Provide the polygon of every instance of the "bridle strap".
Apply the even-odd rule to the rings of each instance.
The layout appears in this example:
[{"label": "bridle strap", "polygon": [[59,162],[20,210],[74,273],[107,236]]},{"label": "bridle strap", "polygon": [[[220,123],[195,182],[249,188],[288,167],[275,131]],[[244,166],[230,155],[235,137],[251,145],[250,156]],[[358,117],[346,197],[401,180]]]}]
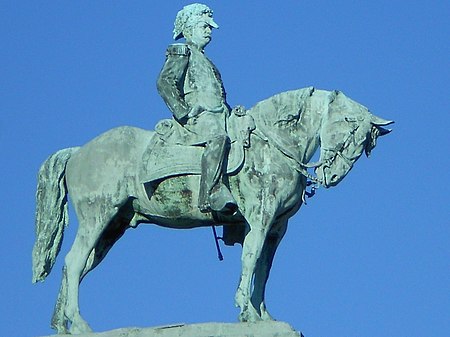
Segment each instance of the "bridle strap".
[{"label": "bridle strap", "polygon": [[254,130],[255,135],[258,135],[261,139],[265,141],[278,150],[284,155],[295,163],[295,170],[296,170],[303,175],[312,182],[317,185],[322,185],[322,181],[318,178],[314,176],[307,171],[308,168],[315,168],[321,166],[323,162],[317,162],[309,164],[304,164],[282,149],[276,141],[274,141],[258,128]]},{"label": "bridle strap", "polygon": [[349,134],[345,141],[342,143],[341,147],[337,150],[336,148],[332,149],[322,148],[323,151],[327,151],[332,153],[332,156],[321,162],[321,165],[326,164],[328,165],[333,162],[338,156],[342,158],[346,163],[346,164],[350,166],[353,164],[352,161],[343,154],[343,150],[347,148],[351,139],[353,139],[355,133],[359,126],[357,126],[353,128],[353,129]]}]

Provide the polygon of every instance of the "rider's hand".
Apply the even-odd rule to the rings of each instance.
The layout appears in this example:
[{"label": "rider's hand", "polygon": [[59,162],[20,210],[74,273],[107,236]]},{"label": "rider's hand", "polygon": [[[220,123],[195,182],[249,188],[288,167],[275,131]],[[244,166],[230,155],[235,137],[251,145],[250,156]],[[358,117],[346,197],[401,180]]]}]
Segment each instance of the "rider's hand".
[{"label": "rider's hand", "polygon": [[236,115],[238,116],[242,116],[246,115],[246,111],[245,107],[241,105],[239,105],[235,106],[232,110],[231,113]]},{"label": "rider's hand", "polygon": [[197,116],[202,113],[202,112],[206,110],[201,106],[197,104],[196,103],[191,109],[188,115],[187,116],[188,118],[192,118]]}]

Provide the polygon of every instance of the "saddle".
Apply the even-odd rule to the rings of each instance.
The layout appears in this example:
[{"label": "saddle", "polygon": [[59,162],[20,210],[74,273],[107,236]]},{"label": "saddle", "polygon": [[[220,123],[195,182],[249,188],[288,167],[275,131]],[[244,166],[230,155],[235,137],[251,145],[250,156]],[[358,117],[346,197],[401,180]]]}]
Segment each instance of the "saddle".
[{"label": "saddle", "polygon": [[[201,175],[201,158],[205,147],[189,143],[189,134],[178,122],[172,119],[163,119],[155,127],[155,134],[151,139],[142,157],[139,179],[141,183],[151,183],[163,180],[173,176],[184,175]],[[231,114],[227,121],[228,133],[231,143],[231,147],[226,161],[227,165],[226,174],[231,175],[235,174],[239,171],[243,164],[245,159],[245,153],[244,149],[250,147],[250,134],[255,128],[255,124],[253,118],[245,113],[242,109],[233,109]]]}]

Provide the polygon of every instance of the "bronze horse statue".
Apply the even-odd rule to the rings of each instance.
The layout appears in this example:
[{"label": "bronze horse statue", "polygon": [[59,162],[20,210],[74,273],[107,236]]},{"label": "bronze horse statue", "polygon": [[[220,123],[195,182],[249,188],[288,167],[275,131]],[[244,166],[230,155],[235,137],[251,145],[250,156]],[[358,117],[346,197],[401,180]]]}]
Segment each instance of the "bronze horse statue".
[{"label": "bronze horse statue", "polygon": [[[381,127],[393,123],[372,115],[368,109],[337,91],[322,91],[311,87],[282,93],[260,102],[246,113],[253,118],[256,127],[249,137],[250,145],[245,150],[245,160],[239,170],[229,175],[227,183],[238,204],[238,212],[233,215],[223,216],[200,212],[197,207],[199,178],[197,174],[182,174],[163,179],[150,187],[139,180],[139,164],[147,147],[155,132],[132,127],[119,127],[106,132],[83,146],[60,150],[48,158],[40,168],[37,195],[36,228],[37,237],[33,251],[33,282],[43,281],[50,272],[60,249],[64,228],[68,224],[67,206],[68,193],[78,218],[79,226],[74,242],[65,259],[62,281],[51,325],[60,333],[79,333],[90,331],[88,323],[81,317],[79,309],[79,286],[83,278],[101,262],[109,250],[128,228],[144,223],[179,229],[207,226],[223,226],[238,234],[231,243],[242,243],[242,271],[235,298],[236,304],[240,309],[239,321],[248,322],[272,319],[265,306],[265,289],[275,252],[286,231],[288,219],[298,211],[304,200],[308,178],[326,187],[335,186],[343,179],[364,151],[368,155],[375,146],[377,137],[390,131]],[[319,146],[320,156],[318,163],[308,164]],[[315,167],[316,178],[306,170]]]}]

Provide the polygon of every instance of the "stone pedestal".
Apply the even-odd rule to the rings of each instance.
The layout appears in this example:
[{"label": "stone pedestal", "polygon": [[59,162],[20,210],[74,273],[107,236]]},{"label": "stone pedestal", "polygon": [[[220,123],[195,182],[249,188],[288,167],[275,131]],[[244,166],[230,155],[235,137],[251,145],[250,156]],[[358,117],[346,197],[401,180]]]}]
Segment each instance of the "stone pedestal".
[{"label": "stone pedestal", "polygon": [[[178,324],[149,328],[123,328],[104,332],[92,333],[88,333],[74,336],[81,337],[304,337],[301,333],[296,331],[288,324],[284,322],[279,322],[274,321],[270,322],[244,323],[212,323],[190,324]],[[66,337],[75,335],[53,335],[48,337]]]}]

